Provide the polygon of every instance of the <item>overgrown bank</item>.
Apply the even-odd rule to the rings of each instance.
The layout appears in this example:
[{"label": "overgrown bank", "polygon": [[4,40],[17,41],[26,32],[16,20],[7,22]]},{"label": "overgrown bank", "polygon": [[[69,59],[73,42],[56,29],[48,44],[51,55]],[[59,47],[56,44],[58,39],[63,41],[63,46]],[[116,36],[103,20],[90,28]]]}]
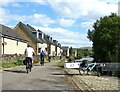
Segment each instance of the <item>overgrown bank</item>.
[{"label": "overgrown bank", "polygon": [[[8,60],[4,59],[3,58],[2,62],[0,62],[0,69],[5,68],[9,68],[13,67],[20,66],[24,65],[23,61],[25,58],[24,56],[23,58],[13,59],[6,59]],[[40,58],[38,54],[33,61],[33,64],[39,63],[40,62]],[[51,61],[54,60],[59,60],[59,57],[53,57],[52,56]],[[48,58],[46,56],[45,61],[46,62],[48,62]]]}]

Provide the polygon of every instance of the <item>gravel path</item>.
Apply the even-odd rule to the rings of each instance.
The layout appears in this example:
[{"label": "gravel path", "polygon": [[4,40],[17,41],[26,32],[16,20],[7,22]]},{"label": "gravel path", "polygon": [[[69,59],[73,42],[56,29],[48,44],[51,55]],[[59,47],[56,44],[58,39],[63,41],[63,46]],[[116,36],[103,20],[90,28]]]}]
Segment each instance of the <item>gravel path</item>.
[{"label": "gravel path", "polygon": [[79,75],[79,74],[78,70],[72,69],[67,69],[66,71],[70,74],[74,75],[72,77],[73,80],[80,89],[83,90],[98,91],[105,91],[105,90],[113,92],[111,91],[117,91],[118,92],[119,91],[120,92],[120,79],[116,77],[104,76],[97,77],[99,76],[85,75],[83,76]]}]

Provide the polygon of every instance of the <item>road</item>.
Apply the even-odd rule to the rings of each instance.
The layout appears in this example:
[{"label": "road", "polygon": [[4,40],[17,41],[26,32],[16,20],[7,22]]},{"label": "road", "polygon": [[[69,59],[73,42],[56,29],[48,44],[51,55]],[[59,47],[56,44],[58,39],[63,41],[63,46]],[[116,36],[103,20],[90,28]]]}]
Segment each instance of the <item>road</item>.
[{"label": "road", "polygon": [[[74,92],[74,87],[70,86],[70,84],[68,83],[66,83],[65,79],[65,75],[64,71],[60,69],[60,68],[56,66],[56,63],[60,61],[53,61],[49,63],[45,63],[45,64],[46,65],[42,66],[38,64],[34,65],[32,70],[33,71],[28,74],[26,73],[25,66],[21,66],[5,70],[3,70],[2,75],[2,90],[39,90],[39,91],[42,90],[47,90],[47,91],[51,90],[51,91],[52,92],[52,90],[59,90],[57,91],[64,92]],[[4,92],[6,91],[2,91]]]}]

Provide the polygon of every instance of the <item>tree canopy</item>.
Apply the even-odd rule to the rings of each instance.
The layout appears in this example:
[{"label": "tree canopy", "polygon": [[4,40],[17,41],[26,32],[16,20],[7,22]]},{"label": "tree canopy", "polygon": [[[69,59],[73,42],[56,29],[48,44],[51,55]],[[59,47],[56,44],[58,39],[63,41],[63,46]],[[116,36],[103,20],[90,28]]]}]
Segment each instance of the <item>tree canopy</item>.
[{"label": "tree canopy", "polygon": [[89,40],[91,40],[93,43],[93,48],[94,56],[95,60],[102,60],[112,62],[120,62],[120,58],[119,60],[120,54],[120,16],[117,16],[117,14],[113,13],[111,15],[102,17],[98,20],[97,19],[93,26],[93,30],[90,30],[89,28],[88,32],[88,36],[87,36]]}]

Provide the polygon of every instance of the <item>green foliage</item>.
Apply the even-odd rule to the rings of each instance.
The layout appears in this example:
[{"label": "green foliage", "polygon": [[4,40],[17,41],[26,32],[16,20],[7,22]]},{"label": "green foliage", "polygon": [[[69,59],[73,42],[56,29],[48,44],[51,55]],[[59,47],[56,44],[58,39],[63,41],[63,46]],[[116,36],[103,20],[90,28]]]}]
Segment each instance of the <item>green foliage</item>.
[{"label": "green foliage", "polygon": [[120,79],[120,71],[119,71],[116,73],[117,77],[119,77]]},{"label": "green foliage", "polygon": [[18,66],[23,65],[23,60],[18,60],[16,61],[11,61],[3,62],[2,64],[2,68],[8,68]]},{"label": "green foliage", "polygon": [[5,62],[7,63],[2,63],[2,68],[7,68],[14,67],[16,65],[12,62]]},{"label": "green foliage", "polygon": [[80,49],[77,50],[78,56],[79,57],[83,57],[84,55],[82,50]]},{"label": "green foliage", "polygon": [[68,60],[68,62],[74,62],[74,56],[70,56]]},{"label": "green foliage", "polygon": [[19,60],[17,62],[13,62],[14,64],[14,65],[18,66],[23,65],[23,60]]},{"label": "green foliage", "polygon": [[65,60],[61,60],[61,61],[57,63],[57,66],[64,68]]},{"label": "green foliage", "polygon": [[73,48],[71,46],[69,49],[69,55],[72,56],[73,52]]},{"label": "green foliage", "polygon": [[85,52],[83,52],[84,56],[85,57],[89,56],[89,53]]},{"label": "green foliage", "polygon": [[94,30],[88,30],[88,36],[87,36],[89,40],[91,40],[93,42],[93,46],[94,56],[96,60],[103,60],[113,62],[120,62],[119,58],[120,56],[120,17],[113,13],[111,15],[102,17],[98,20],[95,22],[93,26]]},{"label": "green foliage", "polygon": [[78,49],[77,52],[78,53],[78,57],[88,57],[92,56],[92,53],[88,51],[84,52],[82,49]]},{"label": "green foliage", "polygon": [[37,55],[34,57],[36,61],[40,61],[40,55]]}]

